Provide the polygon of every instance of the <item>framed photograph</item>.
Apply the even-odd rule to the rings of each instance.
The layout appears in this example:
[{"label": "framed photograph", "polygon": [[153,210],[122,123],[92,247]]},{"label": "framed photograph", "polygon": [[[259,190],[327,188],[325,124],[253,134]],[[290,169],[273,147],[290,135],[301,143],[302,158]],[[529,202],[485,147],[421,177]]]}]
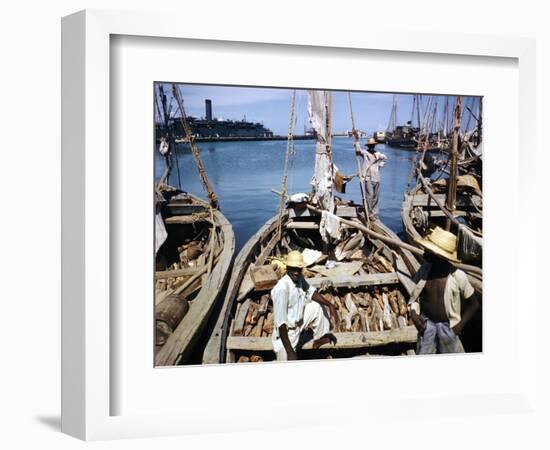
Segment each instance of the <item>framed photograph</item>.
[{"label": "framed photograph", "polygon": [[[453,416],[468,416],[473,402],[478,414],[528,411],[535,399],[535,357],[527,343],[536,341],[529,313],[536,301],[535,285],[518,284],[530,271],[521,261],[533,259],[535,240],[526,235],[521,246],[510,245],[506,260],[498,256],[510,233],[502,224],[503,213],[534,224],[534,188],[528,175],[536,162],[520,158],[520,145],[535,145],[529,126],[535,115],[535,42],[521,38],[351,30],[328,37],[312,25],[280,35],[270,28],[261,33],[227,25],[208,31],[199,21],[185,25],[170,15],[85,11],[63,18],[63,182],[63,246],[62,431],[85,440],[247,430],[316,425],[322,415],[333,415],[337,423],[377,417],[399,403],[401,418],[417,414],[417,401],[429,398],[442,405],[453,399]],[[430,303],[440,278],[456,282],[456,300]],[[470,298],[484,306],[470,310]],[[334,388],[335,395],[318,395]],[[451,353],[431,357],[422,353]]]}]

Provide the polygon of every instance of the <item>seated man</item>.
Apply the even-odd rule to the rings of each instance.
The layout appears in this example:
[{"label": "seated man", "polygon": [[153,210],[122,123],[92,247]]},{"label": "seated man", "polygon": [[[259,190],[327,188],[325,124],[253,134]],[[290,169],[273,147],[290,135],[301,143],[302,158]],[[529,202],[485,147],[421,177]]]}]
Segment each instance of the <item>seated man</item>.
[{"label": "seated man", "polygon": [[298,251],[290,251],[285,261],[288,272],[280,279],[271,292],[271,297],[273,302],[274,320],[274,328],[272,337],[273,349],[276,354],[278,361],[297,360],[296,348],[302,331],[309,329],[313,332],[314,348],[335,340],[334,336],[330,334],[331,324],[322,307],[327,307],[331,318],[335,325],[338,320],[335,306],[318,293],[315,288],[311,287],[302,275],[302,270],[305,266],[302,254]]},{"label": "seated man", "polygon": [[[462,270],[454,268],[448,261],[458,262],[456,251],[456,236],[436,226],[425,238],[416,241],[425,249],[425,263],[418,272],[419,280],[416,288],[411,295],[409,302],[411,308],[410,316],[418,331],[417,346],[416,354],[451,353],[465,352],[459,337],[466,323],[472,318],[479,306],[474,290],[466,275]],[[464,311],[460,311],[463,299],[465,304]]]}]

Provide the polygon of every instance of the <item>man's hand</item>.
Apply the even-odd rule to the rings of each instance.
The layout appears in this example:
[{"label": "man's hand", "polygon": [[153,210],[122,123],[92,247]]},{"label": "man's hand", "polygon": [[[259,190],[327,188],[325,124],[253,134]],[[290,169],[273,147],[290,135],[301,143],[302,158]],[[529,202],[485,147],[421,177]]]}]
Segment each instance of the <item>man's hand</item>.
[{"label": "man's hand", "polygon": [[294,360],[298,360],[297,353],[292,349],[288,351],[287,352],[287,358],[289,361]]},{"label": "man's hand", "polygon": [[452,331],[456,334],[454,335],[460,336],[463,330],[463,326],[464,326],[462,321],[453,327],[452,326]]},{"label": "man's hand", "polygon": [[412,311],[411,314],[411,319],[421,337],[424,333],[426,329],[426,322],[421,316],[416,313],[416,311]]}]

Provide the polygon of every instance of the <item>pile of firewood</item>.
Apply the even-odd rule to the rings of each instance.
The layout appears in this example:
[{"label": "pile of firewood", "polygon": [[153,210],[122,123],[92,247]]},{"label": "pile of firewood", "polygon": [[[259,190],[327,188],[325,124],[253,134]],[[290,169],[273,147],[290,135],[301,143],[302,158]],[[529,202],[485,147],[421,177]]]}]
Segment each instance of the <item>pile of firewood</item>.
[{"label": "pile of firewood", "polygon": [[[407,303],[402,293],[398,288],[379,287],[375,286],[370,292],[348,292],[342,295],[332,289],[321,294],[336,306],[339,321],[332,332],[365,332],[391,330],[409,325],[409,321]],[[264,294],[257,301],[247,297],[238,307],[233,325],[232,336],[270,337],[273,332],[273,312],[269,294]]]},{"label": "pile of firewood", "polygon": [[[176,288],[185,282],[189,275],[180,271],[183,269],[191,269],[201,266],[205,264],[206,256],[205,252],[206,242],[203,240],[190,240],[177,247],[179,255],[179,261],[175,262],[167,268],[165,272],[174,271],[174,277],[169,277],[170,273],[165,273],[166,277],[161,278],[157,278],[155,287],[157,291],[162,291]],[[188,272],[192,274],[192,270]]]},{"label": "pile of firewood", "polygon": [[273,312],[269,294],[264,294],[257,300],[247,299],[242,303],[238,307],[233,325],[233,336],[267,337],[272,335],[273,331]]},{"label": "pile of firewood", "polygon": [[343,295],[327,292],[322,295],[335,305],[339,316],[339,321],[334,332],[362,332],[381,331],[404,327],[409,324],[407,303],[399,288],[374,287],[371,292],[349,292]]}]

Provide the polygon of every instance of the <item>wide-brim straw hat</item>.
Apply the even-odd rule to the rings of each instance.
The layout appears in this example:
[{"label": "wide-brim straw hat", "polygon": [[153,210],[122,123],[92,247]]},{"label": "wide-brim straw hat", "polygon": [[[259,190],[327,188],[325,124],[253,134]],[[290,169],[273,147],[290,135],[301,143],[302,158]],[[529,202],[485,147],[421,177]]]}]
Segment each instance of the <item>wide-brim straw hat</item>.
[{"label": "wide-brim straw hat", "polygon": [[427,234],[425,238],[417,239],[416,242],[429,251],[450,261],[455,262],[460,262],[457,255],[457,239],[455,235],[437,226]]},{"label": "wide-brim straw hat", "polygon": [[464,187],[472,189],[474,192],[480,194],[481,190],[478,182],[476,178],[472,175],[467,174],[469,175],[465,175],[459,176],[457,178],[457,187],[459,187],[464,188]]},{"label": "wide-brim straw hat", "polygon": [[284,262],[287,267],[299,268],[303,268],[306,267],[304,259],[302,253],[299,251],[294,250],[294,251],[289,252],[286,257]]},{"label": "wide-brim straw hat", "polygon": [[372,138],[369,138],[366,145],[368,146],[371,145],[376,145],[377,143],[377,142],[374,138],[370,137]]}]

